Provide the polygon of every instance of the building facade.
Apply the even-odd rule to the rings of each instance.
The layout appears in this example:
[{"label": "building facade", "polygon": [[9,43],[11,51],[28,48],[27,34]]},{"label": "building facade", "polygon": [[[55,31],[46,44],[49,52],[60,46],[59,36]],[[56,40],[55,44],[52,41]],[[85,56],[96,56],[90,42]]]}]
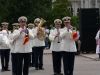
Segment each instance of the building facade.
[{"label": "building facade", "polygon": [[81,8],[100,8],[100,0],[68,0],[71,1],[71,8],[74,16],[76,16],[78,12],[78,9]]}]

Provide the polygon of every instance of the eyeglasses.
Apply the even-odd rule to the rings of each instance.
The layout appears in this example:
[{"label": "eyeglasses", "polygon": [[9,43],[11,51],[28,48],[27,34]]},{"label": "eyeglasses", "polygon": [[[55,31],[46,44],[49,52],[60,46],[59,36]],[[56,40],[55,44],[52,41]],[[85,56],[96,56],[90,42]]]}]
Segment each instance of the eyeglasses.
[{"label": "eyeglasses", "polygon": [[2,26],[8,26],[8,24],[2,24]]},{"label": "eyeglasses", "polygon": [[34,22],[37,23],[41,23],[38,21]]},{"label": "eyeglasses", "polygon": [[61,25],[61,23],[55,23],[55,25]]},{"label": "eyeglasses", "polygon": [[26,23],[26,21],[20,21],[20,23]]},{"label": "eyeglasses", "polygon": [[65,19],[62,21],[69,21],[71,19]]},{"label": "eyeglasses", "polygon": [[55,24],[61,24],[61,22],[60,21],[56,21]]}]

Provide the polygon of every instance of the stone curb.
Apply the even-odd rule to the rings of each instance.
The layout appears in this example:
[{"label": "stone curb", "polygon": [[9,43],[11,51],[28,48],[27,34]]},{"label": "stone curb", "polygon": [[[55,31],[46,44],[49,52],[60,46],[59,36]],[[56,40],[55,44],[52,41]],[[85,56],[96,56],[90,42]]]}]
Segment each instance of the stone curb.
[{"label": "stone curb", "polygon": [[79,55],[85,58],[91,59],[97,61],[100,61],[100,59],[98,60],[98,58],[95,58],[87,55],[81,54]]}]

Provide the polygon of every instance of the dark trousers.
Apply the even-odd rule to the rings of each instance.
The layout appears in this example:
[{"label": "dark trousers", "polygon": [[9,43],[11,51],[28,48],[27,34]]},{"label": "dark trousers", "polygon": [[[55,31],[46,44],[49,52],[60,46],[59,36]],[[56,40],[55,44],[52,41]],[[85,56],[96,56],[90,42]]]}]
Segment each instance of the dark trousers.
[{"label": "dark trousers", "polygon": [[42,68],[43,66],[43,51],[44,47],[42,46],[40,47],[35,47],[34,52],[35,64],[35,68]]},{"label": "dark trousers", "polygon": [[35,64],[35,60],[34,53],[35,47],[32,47],[32,66],[36,65]]},{"label": "dark trousers", "polygon": [[98,53],[99,57],[100,60],[100,53]]},{"label": "dark trousers", "polygon": [[62,52],[60,52],[52,51],[53,66],[54,74],[60,74],[61,72],[61,64]]},{"label": "dark trousers", "polygon": [[74,64],[75,56],[75,52],[63,52],[62,55],[63,59],[64,71],[64,75],[73,75]]},{"label": "dark trousers", "polygon": [[45,40],[45,48],[48,49],[50,48],[50,41],[48,37],[46,37]]},{"label": "dark trousers", "polygon": [[[12,75],[24,75],[28,75],[29,71],[29,67],[31,55],[30,53],[11,53],[12,59],[11,57],[12,61]],[[22,73],[23,73],[24,74],[22,74]]]},{"label": "dark trousers", "polygon": [[9,65],[9,59],[10,53],[10,49],[0,49],[1,61],[2,68],[3,70],[7,70]]}]

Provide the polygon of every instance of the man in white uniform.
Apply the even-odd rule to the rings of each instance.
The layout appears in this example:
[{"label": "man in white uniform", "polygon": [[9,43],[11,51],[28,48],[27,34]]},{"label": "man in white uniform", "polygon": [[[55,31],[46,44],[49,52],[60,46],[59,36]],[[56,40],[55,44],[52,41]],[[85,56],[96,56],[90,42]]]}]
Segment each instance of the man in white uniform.
[{"label": "man in white uniform", "polygon": [[1,33],[3,36],[2,40],[3,39],[1,46],[0,44],[0,48],[1,62],[2,67],[1,71],[11,71],[8,69],[9,63],[9,59],[10,53],[10,49],[8,45],[9,45],[9,34],[12,32],[8,31],[8,27],[9,23],[5,22],[0,23],[2,24],[2,29]]},{"label": "man in white uniform", "polygon": [[12,24],[13,28],[13,31],[19,29],[19,23],[14,23]]},{"label": "man in white uniform", "polygon": [[[36,26],[34,30],[34,36],[35,34],[34,43],[34,48],[33,53],[34,51],[35,64],[35,69],[38,70],[43,70],[44,69],[43,66],[43,52],[45,45],[45,38],[42,40],[38,39],[38,26],[40,22],[41,19],[37,18],[34,20],[34,23]],[[44,31],[44,33],[45,33],[45,32]]]},{"label": "man in white uniform", "polygon": [[20,28],[18,30],[14,30],[13,35],[12,34],[13,39],[12,44],[13,42],[15,46],[14,47],[12,51],[11,49],[12,63],[12,75],[28,75],[29,73],[29,67],[31,55],[30,53],[32,52],[32,48],[30,44],[30,40],[34,38],[33,34],[26,28],[27,24],[26,26],[27,20],[28,19],[24,16],[22,16],[18,18],[18,20]]},{"label": "man in white uniform", "polygon": [[96,38],[95,36],[96,42],[96,55],[97,53],[100,60],[100,28],[96,34]]},{"label": "man in white uniform", "polygon": [[62,50],[60,49],[61,45],[61,36],[60,38],[61,27],[62,21],[60,19],[56,19],[54,20],[55,28],[56,29],[51,30],[50,33],[49,38],[51,41],[51,45],[50,50],[52,50],[52,55],[53,63],[53,67],[54,75],[63,75],[61,72],[61,62],[62,54]]},{"label": "man in white uniform", "polygon": [[72,27],[70,22],[71,18],[72,17],[67,17],[69,16],[65,17],[62,19],[64,24],[64,28],[61,30],[60,37],[62,38],[61,47],[62,52],[63,51],[62,55],[63,59],[64,71],[64,75],[73,75],[74,64],[75,54],[76,50],[77,52],[75,41],[72,36]]},{"label": "man in white uniform", "polygon": [[[1,32],[2,28],[0,25],[0,38],[2,36]],[[1,59],[0,62],[0,71],[2,69],[1,64]]]},{"label": "man in white uniform", "polygon": [[[34,51],[33,53],[34,48],[34,44],[32,43],[34,43],[34,39],[32,40],[30,40],[30,42],[32,49],[31,57],[30,64],[31,67],[34,67],[35,60],[34,55]],[[29,23],[28,26],[28,30],[34,34],[34,27],[35,25],[33,23]]]}]

